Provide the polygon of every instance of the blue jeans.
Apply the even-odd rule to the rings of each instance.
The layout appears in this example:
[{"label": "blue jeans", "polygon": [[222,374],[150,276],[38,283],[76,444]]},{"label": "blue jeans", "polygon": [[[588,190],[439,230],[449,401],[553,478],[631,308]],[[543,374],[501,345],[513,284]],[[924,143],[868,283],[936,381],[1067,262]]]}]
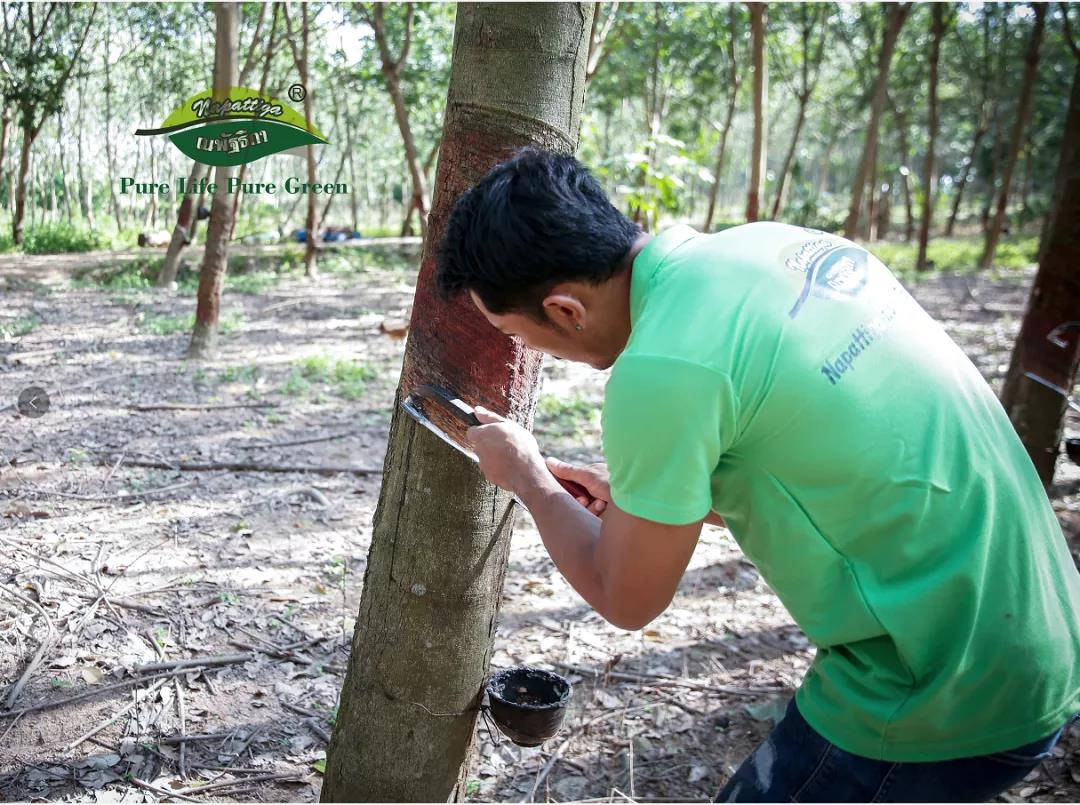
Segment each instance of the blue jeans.
[{"label": "blue jeans", "polygon": [[792,699],[784,717],[769,736],[740,767],[716,798],[716,802],[985,802],[1019,782],[1038,764],[1049,757],[1065,726],[1049,736],[1013,750],[975,757],[935,762],[894,762],[874,760],[845,752],[814,731],[803,718]]}]

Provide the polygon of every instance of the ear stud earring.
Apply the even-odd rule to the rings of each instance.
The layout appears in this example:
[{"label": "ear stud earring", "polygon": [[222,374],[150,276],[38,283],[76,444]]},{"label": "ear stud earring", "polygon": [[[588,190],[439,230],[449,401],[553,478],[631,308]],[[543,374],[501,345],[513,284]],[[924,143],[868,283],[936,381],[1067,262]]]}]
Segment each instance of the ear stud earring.
[{"label": "ear stud earring", "polygon": [[583,325],[579,324],[575,324],[575,330],[579,332],[584,330]]}]

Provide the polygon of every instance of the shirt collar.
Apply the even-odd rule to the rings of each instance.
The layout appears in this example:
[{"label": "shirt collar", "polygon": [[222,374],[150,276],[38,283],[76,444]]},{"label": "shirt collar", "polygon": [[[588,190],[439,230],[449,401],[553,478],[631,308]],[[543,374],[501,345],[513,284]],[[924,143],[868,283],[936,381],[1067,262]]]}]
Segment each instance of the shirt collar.
[{"label": "shirt collar", "polygon": [[678,224],[667,229],[650,240],[635,258],[632,267],[630,295],[630,309],[631,327],[638,320],[648,293],[655,281],[658,270],[671,252],[699,233],[686,224]]}]

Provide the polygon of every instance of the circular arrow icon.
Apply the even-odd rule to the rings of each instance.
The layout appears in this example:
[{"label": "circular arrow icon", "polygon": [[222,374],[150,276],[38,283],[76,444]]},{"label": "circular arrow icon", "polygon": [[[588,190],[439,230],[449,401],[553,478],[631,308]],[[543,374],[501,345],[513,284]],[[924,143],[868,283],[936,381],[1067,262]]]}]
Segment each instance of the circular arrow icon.
[{"label": "circular arrow icon", "polygon": [[50,401],[47,392],[40,387],[32,386],[23,390],[18,397],[16,406],[18,411],[24,416],[35,418],[43,416],[48,410],[50,406]]}]

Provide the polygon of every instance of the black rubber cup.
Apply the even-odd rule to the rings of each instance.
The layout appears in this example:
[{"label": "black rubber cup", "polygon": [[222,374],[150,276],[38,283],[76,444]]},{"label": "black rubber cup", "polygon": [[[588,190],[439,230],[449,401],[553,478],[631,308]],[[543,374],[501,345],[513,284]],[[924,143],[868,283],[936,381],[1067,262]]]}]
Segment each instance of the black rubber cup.
[{"label": "black rubber cup", "polygon": [[536,668],[521,666],[503,670],[491,675],[487,684],[490,712],[500,730],[516,744],[528,747],[538,746],[558,732],[565,717],[572,690],[570,682],[559,674]]},{"label": "black rubber cup", "polygon": [[1065,440],[1065,446],[1068,457],[1076,464],[1080,464],[1080,438],[1070,438]]}]

